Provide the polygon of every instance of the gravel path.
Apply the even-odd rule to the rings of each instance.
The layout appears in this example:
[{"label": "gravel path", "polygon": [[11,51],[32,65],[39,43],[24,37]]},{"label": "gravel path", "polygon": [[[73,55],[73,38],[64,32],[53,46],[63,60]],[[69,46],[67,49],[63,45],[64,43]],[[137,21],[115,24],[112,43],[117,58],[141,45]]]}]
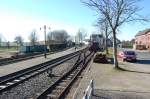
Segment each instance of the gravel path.
[{"label": "gravel path", "polygon": [[[41,74],[21,84],[16,87],[11,89],[11,90],[5,92],[0,95],[0,99],[24,99],[35,98],[37,94],[39,94],[42,90],[43,89],[49,88],[48,87],[51,83],[52,85],[52,81],[53,82],[59,77],[50,78],[47,73],[42,73],[44,74]],[[77,61],[78,57],[76,57],[68,61],[67,62],[60,65],[56,67],[52,70],[52,73],[55,75],[59,75],[59,76],[64,74],[67,71],[72,68],[73,64]]]}]

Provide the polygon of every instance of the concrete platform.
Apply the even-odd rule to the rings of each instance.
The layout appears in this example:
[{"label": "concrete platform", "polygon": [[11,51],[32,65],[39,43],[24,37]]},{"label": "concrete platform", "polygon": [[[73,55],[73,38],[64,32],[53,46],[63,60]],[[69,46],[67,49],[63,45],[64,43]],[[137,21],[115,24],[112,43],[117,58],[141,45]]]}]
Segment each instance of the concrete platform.
[{"label": "concrete platform", "polygon": [[149,85],[150,79],[150,74],[139,73],[123,71],[115,69],[112,64],[104,64],[92,63],[88,70],[87,70],[76,91],[74,97],[74,99],[82,99],[82,98],[87,87],[90,82],[91,79],[95,80],[94,81],[94,94],[92,97],[92,99],[150,99],[150,83]]},{"label": "concrete platform", "polygon": [[[41,63],[52,60],[53,59],[57,58],[61,56],[67,55],[67,54],[75,52],[75,48],[70,48],[72,49],[69,49],[65,51],[60,52],[53,54],[47,56],[47,59],[44,58],[44,55],[43,57],[39,57],[23,61],[10,64],[6,65],[0,66],[0,77],[1,77],[14,72],[27,68],[28,68]],[[83,49],[81,48],[77,49],[76,50],[76,51],[79,50]],[[84,46],[83,48],[85,48]]]}]

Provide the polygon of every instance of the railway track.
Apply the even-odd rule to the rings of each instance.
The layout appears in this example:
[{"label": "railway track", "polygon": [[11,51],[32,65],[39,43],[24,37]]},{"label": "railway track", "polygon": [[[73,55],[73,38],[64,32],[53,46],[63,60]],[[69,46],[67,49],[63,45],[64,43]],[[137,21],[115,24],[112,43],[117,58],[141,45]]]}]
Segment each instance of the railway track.
[{"label": "railway track", "polygon": [[94,55],[94,53],[90,53],[90,54],[86,56],[85,61],[84,59],[77,62],[79,63],[75,64],[75,66],[65,74],[57,80],[50,86],[49,87],[49,88],[44,91],[38,96],[37,95],[37,99],[64,99],[68,92],[71,86],[80,74],[84,68],[88,65]]},{"label": "railway track", "polygon": [[60,57],[50,61],[37,65],[33,67],[22,70],[9,75],[7,75],[3,77],[0,78],[0,94],[16,86],[21,83],[23,83],[23,82],[28,80],[33,77],[35,77],[35,76],[45,72],[54,67],[59,65],[60,64],[61,64],[77,56],[79,56],[82,51],[78,51],[73,53],[72,53],[65,56]]},{"label": "railway track", "polygon": [[[33,54],[19,57],[14,57],[8,58],[0,59],[0,66],[1,66],[13,63],[21,61],[30,59],[43,56],[43,53],[39,53],[41,54]],[[48,54],[50,54],[49,52]]]},{"label": "railway track", "polygon": [[[8,58],[0,59],[0,66],[1,66],[13,63],[25,60],[32,59],[33,58],[45,56],[43,54],[45,53],[34,53],[36,54],[32,54],[21,56]],[[51,53],[47,53],[47,55],[53,54]],[[53,53],[59,52],[60,51],[57,51]]]}]

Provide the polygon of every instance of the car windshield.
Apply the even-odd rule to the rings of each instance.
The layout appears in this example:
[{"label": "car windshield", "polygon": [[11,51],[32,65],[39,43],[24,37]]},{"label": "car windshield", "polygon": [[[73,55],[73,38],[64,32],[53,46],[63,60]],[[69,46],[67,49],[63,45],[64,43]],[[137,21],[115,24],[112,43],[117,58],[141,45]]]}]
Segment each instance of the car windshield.
[{"label": "car windshield", "polygon": [[131,51],[125,51],[125,54],[128,55],[135,55],[135,52]]}]

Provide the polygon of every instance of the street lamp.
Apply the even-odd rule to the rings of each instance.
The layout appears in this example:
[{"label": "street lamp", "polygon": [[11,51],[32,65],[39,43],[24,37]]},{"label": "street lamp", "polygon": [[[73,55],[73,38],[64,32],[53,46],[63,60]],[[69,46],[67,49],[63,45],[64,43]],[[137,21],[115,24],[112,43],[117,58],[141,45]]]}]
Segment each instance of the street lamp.
[{"label": "street lamp", "polygon": [[[46,30],[47,28],[45,24],[44,26],[44,36],[45,42],[44,53],[44,57],[47,58],[46,52],[48,52],[46,50],[47,46],[46,39]],[[50,30],[50,27],[49,28]],[[40,27],[40,29],[41,29],[41,28]]]}]

